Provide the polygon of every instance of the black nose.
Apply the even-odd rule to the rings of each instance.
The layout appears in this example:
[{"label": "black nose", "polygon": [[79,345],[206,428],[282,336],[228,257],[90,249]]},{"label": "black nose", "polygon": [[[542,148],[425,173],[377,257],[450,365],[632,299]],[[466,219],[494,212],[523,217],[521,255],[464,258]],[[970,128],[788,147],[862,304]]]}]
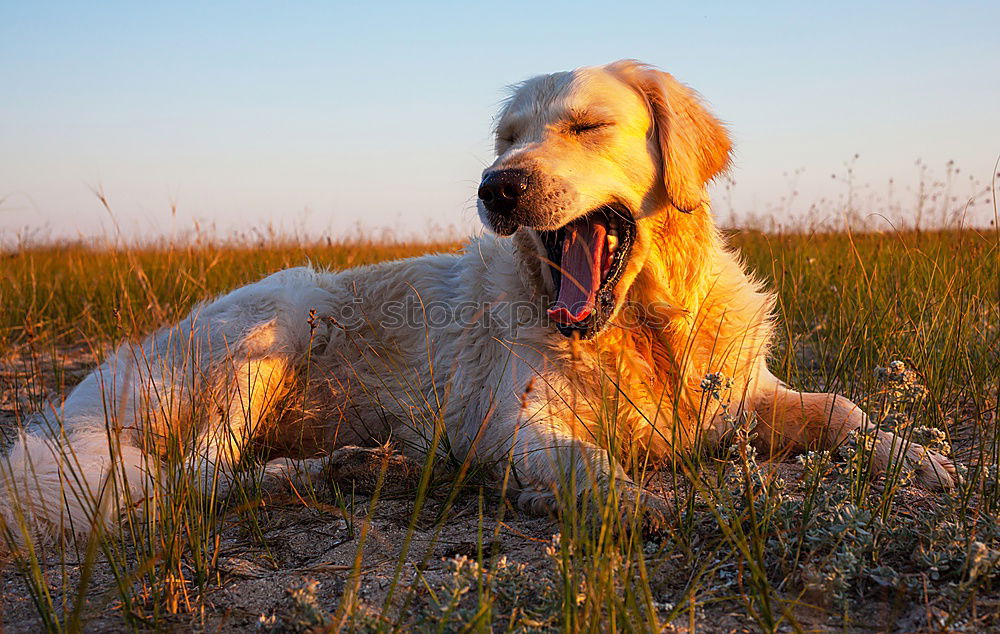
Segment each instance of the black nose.
[{"label": "black nose", "polygon": [[526,171],[518,169],[505,169],[492,172],[485,176],[478,190],[478,194],[488,211],[500,214],[508,214],[516,207],[519,197],[523,195],[528,188],[529,178]]}]

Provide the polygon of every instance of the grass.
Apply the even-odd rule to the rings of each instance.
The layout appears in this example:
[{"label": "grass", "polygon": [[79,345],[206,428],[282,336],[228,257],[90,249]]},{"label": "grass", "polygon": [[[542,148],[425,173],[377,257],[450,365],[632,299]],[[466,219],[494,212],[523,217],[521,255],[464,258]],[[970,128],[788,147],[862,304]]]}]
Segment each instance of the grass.
[{"label": "grass", "polygon": [[[121,535],[97,534],[89,542],[33,547],[5,563],[0,620],[13,628],[61,631],[124,629],[421,630],[429,631],[670,629],[796,631],[823,629],[968,629],[1000,627],[1000,431],[1000,241],[996,232],[967,230],[875,233],[736,233],[730,240],[779,295],[782,326],[770,363],[778,376],[800,389],[837,391],[860,403],[888,429],[950,451],[962,466],[963,484],[952,494],[931,494],[909,486],[903,469],[873,479],[864,436],[832,453],[812,453],[788,463],[767,464],[754,453],[752,421],[739,421],[732,445],[714,454],[687,457],[652,474],[649,485],[675,509],[667,532],[643,541],[631,517],[620,518],[617,491],[605,499],[589,499],[557,519],[528,517],[514,510],[472,471],[440,479],[430,465],[410,465],[386,453],[370,455],[365,479],[333,480],[325,486],[275,495],[251,479],[227,504],[196,493],[188,474],[175,477],[152,506],[159,523],[145,513],[129,513]],[[454,248],[458,244],[302,243],[271,238],[257,243],[189,243],[101,249],[79,244],[25,247],[0,255],[0,423],[8,431],[52,395],[63,394],[116,342],[181,318],[195,303],[272,271],[308,262],[333,269]],[[723,381],[708,389],[704,398],[729,399]]]}]

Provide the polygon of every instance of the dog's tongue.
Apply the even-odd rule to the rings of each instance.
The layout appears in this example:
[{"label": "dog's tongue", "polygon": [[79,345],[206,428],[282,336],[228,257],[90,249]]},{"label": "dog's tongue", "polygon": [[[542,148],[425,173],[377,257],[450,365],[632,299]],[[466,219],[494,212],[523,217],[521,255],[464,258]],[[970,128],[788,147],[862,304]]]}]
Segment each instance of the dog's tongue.
[{"label": "dog's tongue", "polygon": [[593,311],[596,304],[596,296],[600,284],[602,264],[607,232],[604,223],[580,221],[566,227],[562,250],[560,285],[557,298],[548,311],[549,316],[560,323],[567,324],[577,323],[587,318]]}]

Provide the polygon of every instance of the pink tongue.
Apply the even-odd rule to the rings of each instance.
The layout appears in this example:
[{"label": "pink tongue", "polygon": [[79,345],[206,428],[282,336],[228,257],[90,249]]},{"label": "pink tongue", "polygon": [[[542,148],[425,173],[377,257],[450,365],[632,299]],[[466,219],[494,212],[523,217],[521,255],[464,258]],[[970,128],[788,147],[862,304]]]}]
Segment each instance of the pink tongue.
[{"label": "pink tongue", "polygon": [[606,227],[601,222],[580,222],[566,227],[562,251],[560,285],[557,298],[548,311],[550,317],[563,324],[577,323],[587,318],[593,311],[596,304],[596,295],[600,283],[602,256],[606,239]]}]

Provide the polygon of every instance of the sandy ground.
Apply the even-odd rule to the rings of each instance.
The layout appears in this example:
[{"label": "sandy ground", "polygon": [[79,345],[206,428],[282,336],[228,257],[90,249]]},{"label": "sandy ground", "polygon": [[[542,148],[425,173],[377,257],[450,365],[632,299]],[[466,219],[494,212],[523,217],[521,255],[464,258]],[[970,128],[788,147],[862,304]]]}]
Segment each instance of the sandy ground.
[{"label": "sandy ground", "polygon": [[[309,505],[288,489],[269,492],[259,513],[263,539],[248,539],[244,524],[233,519],[223,531],[219,547],[218,575],[201,589],[191,584],[186,587],[187,603],[177,616],[166,616],[160,623],[177,630],[245,631],[252,628],[287,631],[303,623],[302,605],[292,596],[297,589],[307,588],[315,603],[332,616],[349,584],[359,544],[364,540],[358,598],[373,613],[380,611],[395,575],[414,510],[412,466],[399,459],[391,465],[387,485],[372,514],[364,476],[360,479],[345,514],[328,489],[320,487]],[[438,589],[449,583],[453,557],[477,557],[479,535],[492,553],[504,556],[512,565],[522,564],[525,588],[544,579],[554,566],[544,550],[559,527],[554,519],[521,514],[492,492],[471,488],[457,497],[441,528],[435,527],[435,515],[449,494],[446,486],[432,494],[414,531],[391,610],[415,613],[432,601],[426,588]],[[23,413],[39,395],[56,396],[78,380],[94,363],[94,355],[85,350],[66,350],[32,364],[17,358],[3,359],[0,370],[0,427],[7,435]],[[20,573],[10,559],[0,561],[0,631],[35,633],[42,626]],[[123,627],[124,608],[118,599],[110,567],[98,558],[83,614],[86,632],[120,631]],[[698,631],[755,631],[738,600],[714,602],[706,595],[693,620]],[[928,607],[894,605],[891,597],[873,596],[864,619],[877,629],[880,622],[895,621],[897,631],[918,631],[926,627]],[[656,603],[664,608],[681,603],[689,572],[653,555],[650,559]],[[69,551],[62,562],[55,552],[47,554],[46,580],[55,597],[66,587],[72,595],[80,576],[82,555]],[[826,612],[802,607],[795,616],[804,626],[821,630],[832,629]],[[687,631],[692,622],[687,612],[667,626],[669,631]],[[798,464],[774,466],[786,480],[798,477]]]}]

